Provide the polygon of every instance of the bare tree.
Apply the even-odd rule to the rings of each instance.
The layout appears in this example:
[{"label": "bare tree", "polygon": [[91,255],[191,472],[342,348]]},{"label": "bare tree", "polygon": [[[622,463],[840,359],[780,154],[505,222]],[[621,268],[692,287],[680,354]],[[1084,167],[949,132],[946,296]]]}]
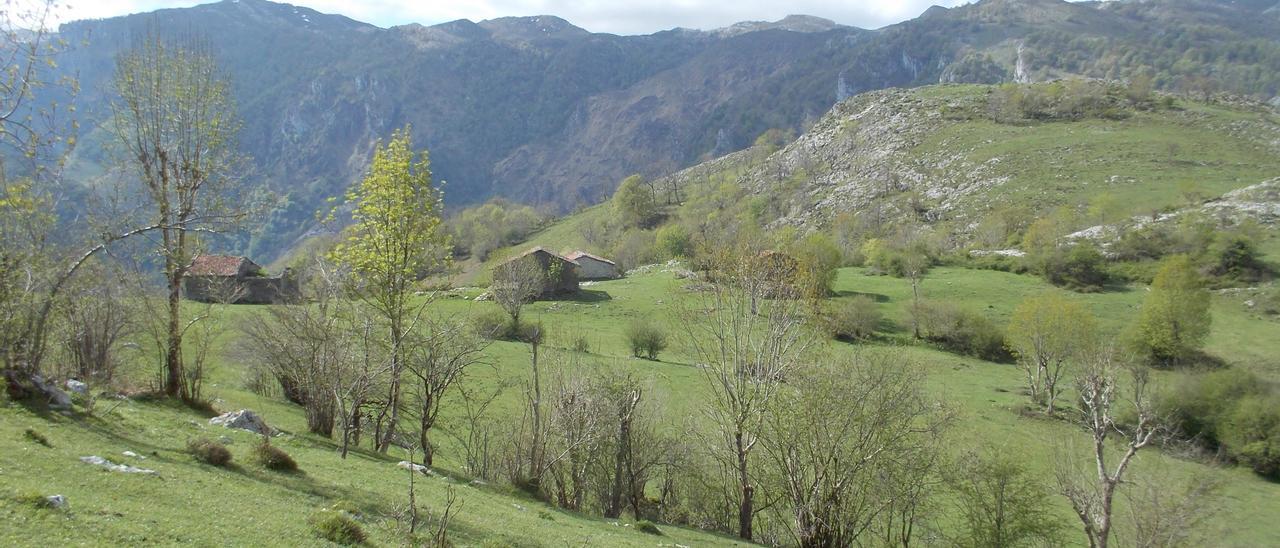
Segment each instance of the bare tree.
[{"label": "bare tree", "polygon": [[419,420],[419,444],[422,450],[424,466],[433,465],[434,448],[429,438],[429,433],[436,423],[445,394],[464,378],[468,367],[481,362],[481,354],[487,346],[485,340],[474,335],[468,326],[460,322],[443,321],[437,322],[428,321],[408,336],[410,343],[404,362],[405,369],[416,378],[417,412]]},{"label": "bare tree", "polygon": [[524,305],[536,299],[542,292],[546,278],[542,268],[536,257],[529,255],[511,260],[495,267],[491,289],[494,299],[512,319],[513,332],[519,333],[520,313]]},{"label": "bare tree", "polygon": [[1220,483],[1204,474],[1197,474],[1183,481],[1171,482],[1166,470],[1157,470],[1141,474],[1135,474],[1124,491],[1134,535],[1134,544],[1140,548],[1171,548],[1201,546],[1212,544],[1208,531],[1204,531],[1204,524],[1220,510]]},{"label": "bare tree", "polygon": [[576,511],[582,511],[590,490],[588,473],[602,448],[602,440],[607,435],[605,427],[608,402],[602,401],[589,380],[581,372],[574,359],[570,357],[570,363],[562,365],[556,379],[551,409],[549,451],[553,455],[548,465],[549,473],[554,481],[554,498],[559,506]]},{"label": "bare tree", "polygon": [[753,538],[752,524],[756,513],[756,481],[752,456],[773,399],[786,379],[805,359],[814,339],[806,327],[802,304],[793,294],[783,293],[774,299],[761,302],[761,288],[784,286],[788,280],[771,277],[778,272],[760,272],[753,252],[722,252],[711,259],[718,280],[703,296],[700,304],[682,312],[690,346],[694,351],[710,395],[707,411],[716,430],[717,458],[733,470],[733,496],[739,537],[748,540]]},{"label": "bare tree", "polygon": [[131,303],[126,297],[124,284],[118,277],[119,273],[108,267],[95,267],[94,279],[91,283],[77,284],[71,288],[63,312],[63,341],[71,370],[67,373],[83,381],[94,380],[105,382],[111,381],[119,359],[116,354],[120,342],[136,328]]},{"label": "bare tree", "polygon": [[336,286],[319,286],[319,290],[312,294],[312,303],[271,306],[264,315],[254,315],[240,328],[246,341],[250,359],[262,360],[279,382],[287,398],[304,406],[309,431],[327,437],[333,436],[339,398],[335,396],[344,375],[358,359],[357,340],[348,321],[350,316],[343,308],[347,305],[337,298]]},{"label": "bare tree", "polygon": [[[1122,392],[1118,376],[1122,368],[1110,346],[1102,345],[1086,354],[1076,381],[1080,397],[1083,426],[1090,435],[1092,443],[1091,473],[1078,472],[1069,455],[1059,455],[1057,475],[1061,492],[1068,500],[1081,522],[1091,548],[1107,548],[1113,523],[1113,504],[1117,488],[1121,485],[1125,473],[1138,451],[1149,444],[1160,430],[1148,389],[1148,371],[1140,366],[1129,367],[1131,375],[1126,392]],[[1108,465],[1108,437],[1117,437],[1122,445],[1120,457],[1114,465]],[[1128,424],[1118,421],[1122,401],[1132,407],[1132,420]],[[1081,477],[1093,475],[1089,481]]]},{"label": "bare tree", "polygon": [[457,392],[461,401],[461,409],[466,421],[465,425],[455,428],[444,427],[443,431],[457,442],[463,449],[466,469],[469,474],[486,479],[495,478],[499,428],[488,414],[489,406],[507,389],[507,384],[499,380],[492,391],[479,391],[464,384],[459,385]]},{"label": "bare tree", "polygon": [[889,545],[908,545],[926,492],[924,478],[931,476],[937,459],[937,444],[950,416],[925,397],[921,370],[911,364],[899,363],[884,356],[861,355],[847,361],[823,361],[797,371],[772,402],[763,439],[764,452],[778,472],[777,488],[786,503],[779,506],[779,513],[790,521],[790,532],[801,546],[843,546],[874,542]]},{"label": "bare tree", "polygon": [[164,390],[170,397],[194,398],[184,386],[183,331],[180,289],[193,255],[190,230],[225,228],[243,215],[230,206],[229,194],[234,190],[235,179],[231,177],[235,156],[234,139],[239,126],[231,101],[229,82],[221,75],[211,54],[197,45],[176,45],[154,35],[117,59],[114,90],[119,97],[112,103],[115,132],[128,163],[134,167],[143,186],[143,202],[160,235],[159,254],[163,261],[163,272],[167,290],[167,338],[164,359],[166,371]]}]

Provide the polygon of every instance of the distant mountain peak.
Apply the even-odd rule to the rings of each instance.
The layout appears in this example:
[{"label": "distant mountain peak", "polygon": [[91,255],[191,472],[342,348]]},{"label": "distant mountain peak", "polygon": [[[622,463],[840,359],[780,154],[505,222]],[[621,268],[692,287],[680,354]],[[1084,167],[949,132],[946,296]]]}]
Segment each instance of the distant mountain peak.
[{"label": "distant mountain peak", "polygon": [[495,37],[500,39],[504,38],[524,41],[542,38],[555,38],[576,37],[590,35],[588,31],[574,25],[559,17],[548,15],[517,17],[504,17],[481,21],[479,26],[493,33]]},{"label": "distant mountain peak", "polygon": [[783,30],[793,32],[810,33],[823,32],[844,27],[828,19],[814,16],[798,14],[791,14],[780,20],[772,22],[762,21],[745,21],[710,31],[711,33],[722,36],[731,36],[766,30]]}]

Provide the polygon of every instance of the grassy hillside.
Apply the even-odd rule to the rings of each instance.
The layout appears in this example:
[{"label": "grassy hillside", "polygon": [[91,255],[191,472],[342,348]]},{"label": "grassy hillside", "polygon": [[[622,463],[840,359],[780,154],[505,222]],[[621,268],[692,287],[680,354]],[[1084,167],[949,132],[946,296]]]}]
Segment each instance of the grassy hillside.
[{"label": "grassy hillside", "polygon": [[[41,510],[0,495],[0,541],[9,546],[56,543],[320,544],[305,522],[310,513],[341,500],[353,502],[367,515],[365,525],[375,544],[394,544],[393,514],[405,504],[406,472],[394,465],[403,455],[380,456],[363,449],[340,461],[333,441],[306,434],[302,409],[279,399],[260,397],[242,388],[246,360],[235,355],[236,337],[227,335],[207,388],[219,410],[253,408],[286,433],[273,442],[297,458],[303,473],[282,475],[254,465],[248,455],[255,436],[206,425],[207,416],[166,403],[101,398],[92,415],[48,413],[9,403],[0,408],[0,468],[7,491],[67,495],[69,510]],[[857,294],[872,294],[895,327],[867,346],[831,342],[830,352],[888,351],[925,366],[931,393],[959,414],[947,444],[957,452],[978,446],[1017,453],[1036,473],[1051,474],[1054,453],[1065,443],[1084,449],[1085,434],[1066,423],[1022,416],[1021,372],[1013,366],[960,357],[923,346],[902,346],[911,287],[901,279],[865,275],[861,269],[842,269],[835,286],[842,300]],[[677,336],[676,302],[693,297],[671,273],[657,271],[595,285],[580,300],[535,303],[527,314],[551,329],[549,347],[566,348],[579,334],[588,337],[592,361],[602,367],[631,369],[650,381],[662,404],[664,426],[675,429],[681,417],[701,417],[703,381],[681,339],[656,362],[631,359],[621,333],[632,317],[656,317]],[[614,520],[595,519],[556,510],[503,487],[475,484],[457,471],[462,469],[457,446],[440,435],[439,477],[419,477],[418,501],[429,510],[439,511],[451,486],[464,504],[449,531],[458,545],[521,546],[597,545],[731,545],[731,539],[662,525],[665,537],[649,536]],[[1261,480],[1243,468],[1214,468],[1152,449],[1139,456],[1135,474],[1158,474],[1172,483],[1205,473],[1223,484],[1221,508],[1208,525],[1217,546],[1254,546],[1280,543],[1267,519],[1280,511],[1280,485]],[[1280,378],[1280,341],[1273,336],[1280,322],[1252,317],[1234,297],[1222,295],[1214,300],[1215,323],[1207,352],[1275,379]],[[960,303],[1002,323],[1022,296],[1049,288],[1036,277],[942,267],[930,273],[923,286],[928,298]],[[527,376],[528,351],[523,344],[497,342],[485,352],[492,368],[483,368],[466,381],[473,387],[493,385],[496,381],[519,382]],[[1105,327],[1121,326],[1133,318],[1142,287],[1086,297]],[[197,463],[182,450],[188,438],[230,436],[236,465],[224,470]],[[89,454],[158,471],[157,477],[107,472],[77,461]],[[434,313],[456,316],[482,313],[497,306],[454,297],[433,304]],[[508,390],[495,409],[499,416],[518,417],[518,390]],[[24,438],[25,428],[38,430],[52,442],[49,449]],[[457,406],[447,407],[442,428],[459,427]],[[1073,520],[1064,501],[1054,497],[1055,511],[1068,525]],[[232,307],[230,317],[264,313],[261,307]],[[126,449],[148,457],[144,460],[121,456]],[[132,371],[132,378],[143,380],[150,371]],[[552,350],[551,364],[565,350]],[[1121,539],[1129,527],[1122,518]]]}]

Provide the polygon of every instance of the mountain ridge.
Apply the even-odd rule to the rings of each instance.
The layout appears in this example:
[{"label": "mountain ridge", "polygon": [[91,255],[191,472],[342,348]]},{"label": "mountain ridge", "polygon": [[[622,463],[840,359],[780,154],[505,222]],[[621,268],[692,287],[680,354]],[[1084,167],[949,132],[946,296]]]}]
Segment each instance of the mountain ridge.
[{"label": "mountain ridge", "polygon": [[[801,132],[840,99],[870,90],[945,82],[996,83],[1019,77],[1038,80],[1074,75],[1120,79],[1145,71],[1154,74],[1157,87],[1173,88],[1209,73],[1226,89],[1269,98],[1280,91],[1280,53],[1280,40],[1261,31],[1271,20],[1256,6],[1185,0],[1159,0],[1143,3],[1074,4],[1057,0],[989,0],[950,9],[931,9],[919,18],[871,31],[806,17],[738,26],[748,32],[674,30],[631,36],[592,33],[553,16],[381,27],[264,0],[226,0],[215,4],[63,25],[63,34],[72,44],[86,44],[68,53],[61,66],[81,77],[85,137],[74,159],[80,173],[94,173],[111,162],[97,145],[110,138],[103,126],[113,56],[149,28],[200,29],[232,78],[245,126],[240,145],[254,160],[251,178],[255,187],[280,198],[260,227],[223,246],[270,260],[314,228],[314,212],[361,176],[375,141],[410,123],[417,146],[431,149],[436,176],[447,181],[446,202],[453,208],[499,196],[563,211],[602,200],[620,179],[634,172],[655,178],[751,144],[757,135],[771,128]],[[1192,29],[1200,15],[1214,25],[1215,41],[1204,43]],[[1194,61],[1181,57],[1187,45],[1203,45]]]}]

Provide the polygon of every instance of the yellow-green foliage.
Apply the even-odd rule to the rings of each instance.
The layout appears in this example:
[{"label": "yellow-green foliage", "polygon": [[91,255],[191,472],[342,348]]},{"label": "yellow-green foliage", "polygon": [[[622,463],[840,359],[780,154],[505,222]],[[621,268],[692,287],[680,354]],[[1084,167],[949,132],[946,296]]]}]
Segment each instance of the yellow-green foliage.
[{"label": "yellow-green foliage", "polygon": [[658,214],[658,205],[651,189],[641,175],[632,175],[623,180],[614,194],[612,199],[615,212],[623,224],[630,227],[647,227]]},{"label": "yellow-green foliage", "polygon": [[1151,358],[1160,361],[1179,361],[1188,357],[1202,346],[1209,333],[1211,318],[1209,309],[1210,297],[1191,259],[1185,255],[1174,255],[1165,259],[1156,274],[1148,294],[1143,303],[1136,329],[1136,345]]},{"label": "yellow-green foliage", "polygon": [[353,223],[347,238],[334,249],[332,256],[338,262],[350,267],[354,275],[375,293],[381,294],[376,300],[391,300],[406,292],[413,281],[428,271],[441,266],[447,259],[447,236],[442,229],[440,219],[442,191],[433,185],[427,153],[414,154],[408,127],[394,132],[389,142],[377,148],[367,177],[347,192],[346,201],[354,206],[352,213]]}]

